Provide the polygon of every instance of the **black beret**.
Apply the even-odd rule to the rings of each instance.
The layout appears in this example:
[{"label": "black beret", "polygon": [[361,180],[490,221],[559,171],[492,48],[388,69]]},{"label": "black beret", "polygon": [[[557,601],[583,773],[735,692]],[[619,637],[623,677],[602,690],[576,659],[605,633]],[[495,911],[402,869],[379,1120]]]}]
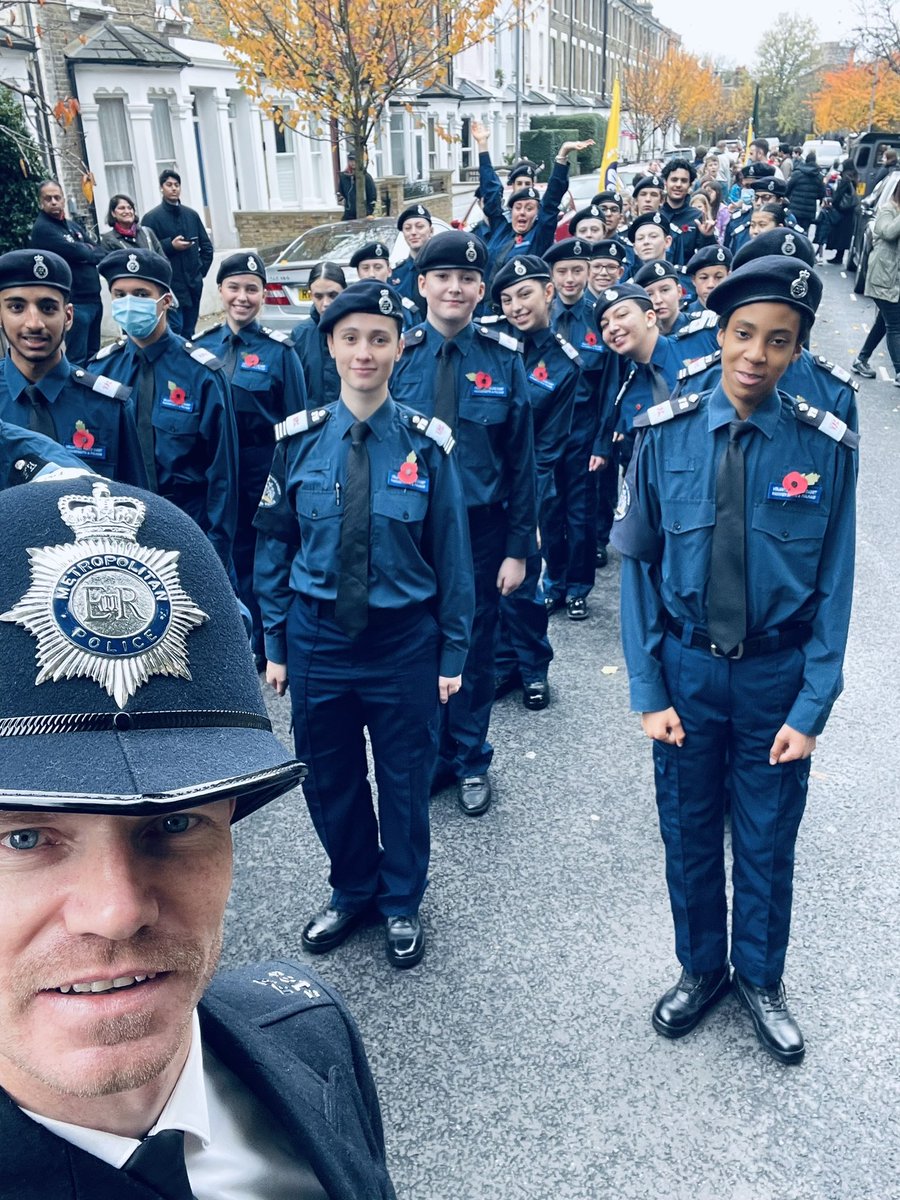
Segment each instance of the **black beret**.
[{"label": "black beret", "polygon": [[109,284],[120,278],[135,278],[155,283],[167,290],[171,289],[172,277],[172,268],[167,258],[148,250],[135,249],[114,251],[101,260],[97,268]]},{"label": "black beret", "polygon": [[627,251],[620,241],[613,239],[603,239],[592,244],[591,255],[592,260],[599,259],[610,259],[623,264],[627,262]]},{"label": "black beret", "polygon": [[510,195],[507,202],[509,208],[518,201],[531,200],[540,200],[542,194],[533,187],[527,187],[518,190]]},{"label": "black beret", "polygon": [[621,211],[623,206],[621,197],[617,193],[608,190],[602,191],[595,195],[592,201],[592,205],[596,206],[605,203],[615,203]]},{"label": "black beret", "polygon": [[752,260],[773,255],[782,255],[789,258],[795,258],[813,267],[815,263],[815,250],[810,240],[797,230],[783,227],[772,230],[768,230],[747,241],[734,255],[733,268],[737,268]]},{"label": "black beret", "polygon": [[597,300],[594,310],[595,321],[599,324],[600,317],[608,308],[623,301],[632,300],[638,303],[640,307],[647,311],[653,309],[653,303],[651,298],[643,288],[627,282],[618,284],[601,292]]},{"label": "black beret", "polygon": [[385,244],[379,241],[368,243],[357,250],[352,256],[349,262],[350,268],[357,268],[362,262],[376,259],[389,262],[389,249]]},{"label": "black beret", "polygon": [[68,297],[72,284],[71,270],[65,260],[53,252],[36,250],[14,250],[0,256],[0,290],[11,287],[34,286],[45,286],[54,288]]},{"label": "black beret", "polygon": [[257,276],[265,285],[266,279],[266,270],[260,258],[256,254],[243,252],[230,255],[222,260],[217,272],[216,283],[221,284],[223,280],[229,276],[251,274]]},{"label": "black beret", "polygon": [[491,298],[493,303],[499,306],[501,292],[511,286],[529,279],[534,279],[549,283],[551,276],[547,262],[541,257],[534,255],[517,255],[503,265],[494,277],[491,288]]},{"label": "black beret", "polygon": [[462,231],[451,230],[433,236],[420,251],[416,261],[416,266],[419,273],[440,269],[476,270],[484,275],[487,264],[487,252],[484,242],[476,235]]},{"label": "black beret", "polygon": [[640,191],[648,188],[660,190],[664,190],[664,182],[661,176],[657,174],[652,174],[638,178],[633,185],[632,196],[636,196]]},{"label": "black beret", "polygon": [[574,236],[578,225],[580,221],[593,219],[603,222],[604,216],[602,212],[593,202],[592,205],[577,211],[570,220],[567,227],[570,235]]},{"label": "black beret", "polygon": [[633,283],[638,286],[645,287],[660,280],[668,278],[679,280],[681,274],[670,262],[663,260],[657,260],[643,265],[633,276]]},{"label": "black beret", "polygon": [[646,213],[639,216],[632,222],[628,229],[628,237],[633,243],[635,234],[639,228],[645,225],[652,224],[662,229],[663,233],[668,237],[671,233],[671,227],[669,221],[658,211],[650,213]]},{"label": "black beret", "polygon": [[37,481],[0,492],[0,521],[4,530],[4,564],[0,583],[0,808],[107,812],[129,815],[174,811],[224,798],[236,798],[235,820],[293,787],[305,774],[272,733],[239,608],[226,572],[206,536],[187,515],[161,496],[87,474],[61,481]]},{"label": "black beret", "polygon": [[586,239],[577,237],[570,237],[553,243],[543,254],[544,261],[549,264],[572,260],[589,262],[591,255],[592,243]]},{"label": "black beret", "polygon": [[692,275],[700,269],[713,266],[724,266],[730,269],[732,262],[732,253],[729,249],[716,245],[709,245],[698,250],[687,263],[684,269],[685,274]]},{"label": "black beret", "polygon": [[394,288],[381,281],[368,279],[351,284],[325,309],[319,320],[319,331],[324,334],[331,331],[339,320],[353,313],[368,313],[393,318],[403,330],[404,316],[401,298]]},{"label": "black beret", "polygon": [[773,176],[758,178],[752,178],[746,181],[745,186],[756,192],[761,192],[772,195],[778,198],[782,198],[787,196],[787,182],[773,175]]},{"label": "black beret", "polygon": [[739,307],[760,302],[775,302],[787,304],[814,319],[822,294],[822,283],[812,267],[782,255],[772,255],[753,260],[736,269],[711,292],[707,300],[707,307],[721,316],[726,316]]},{"label": "black beret", "polygon": [[401,213],[397,220],[397,226],[398,230],[402,231],[403,225],[408,219],[417,218],[426,220],[429,224],[433,224],[432,216],[428,209],[422,204],[417,204],[408,207]]},{"label": "black beret", "polygon": [[523,159],[516,162],[509,170],[507,177],[508,181],[524,176],[534,180],[537,173],[537,165],[527,159]]}]

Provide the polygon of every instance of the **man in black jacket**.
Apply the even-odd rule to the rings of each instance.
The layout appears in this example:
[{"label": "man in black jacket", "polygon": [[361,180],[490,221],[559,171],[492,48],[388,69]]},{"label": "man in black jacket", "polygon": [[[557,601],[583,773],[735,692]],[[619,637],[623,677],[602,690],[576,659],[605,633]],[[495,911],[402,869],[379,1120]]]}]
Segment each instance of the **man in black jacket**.
[{"label": "man in black jacket", "polygon": [[[346,168],[340,173],[339,182],[338,200],[344,205],[344,211],[342,217],[344,221],[357,219],[356,158],[354,154],[348,154]],[[374,180],[368,171],[364,171],[365,195],[365,215],[371,216],[374,211],[377,194]]]},{"label": "man in black jacket", "polygon": [[303,965],[275,960],[215,977],[231,877],[231,824],[298,784],[306,769],[288,756],[271,731],[238,608],[224,569],[195,523],[159,496],[87,475],[25,484],[0,494],[0,522],[7,532],[0,578],[0,901],[0,1198],[6,1200],[219,1200],[226,1195],[262,1200],[288,1195],[306,1200],[395,1200],[387,1171],[378,1101],[359,1033],[339,998]]},{"label": "man in black jacket", "polygon": [[100,281],[97,265],[107,251],[92,241],[82,223],[66,215],[65,199],[60,185],[54,180],[44,180],[39,187],[40,211],[35,220],[29,240],[29,248],[51,251],[66,260],[72,273],[71,301],[74,307],[73,323],[66,336],[66,356],[73,365],[82,366],[96,353],[100,345],[102,310]]},{"label": "man in black jacket", "polygon": [[160,240],[164,252],[171,262],[173,274],[172,290],[178,302],[178,308],[169,313],[169,328],[187,340],[192,338],[199,313],[199,307],[204,278],[212,264],[214,249],[199,214],[194,210],[181,203],[181,176],[170,168],[162,171],[159,178],[162,203],[144,215],[143,225],[152,229]]}]

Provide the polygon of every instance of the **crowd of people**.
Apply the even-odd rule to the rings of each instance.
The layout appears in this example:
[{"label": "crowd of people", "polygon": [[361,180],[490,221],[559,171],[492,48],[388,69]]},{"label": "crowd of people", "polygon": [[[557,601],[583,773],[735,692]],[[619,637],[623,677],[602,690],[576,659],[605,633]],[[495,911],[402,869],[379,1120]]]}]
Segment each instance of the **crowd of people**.
[{"label": "crowd of people", "polygon": [[[680,976],[651,1013],[658,1034],[680,1039],[733,987],[763,1048],[783,1065],[801,1061],[806,1045],[784,991],[795,849],[813,750],[839,692],[852,593],[857,433],[856,386],[850,375],[807,349],[822,291],[810,229],[813,163],[793,162],[786,181],[755,144],[734,201],[711,175],[736,164],[675,158],[636,181],[629,201],[602,190],[557,233],[571,154],[590,142],[562,143],[542,190],[536,165],[521,159],[501,182],[477,122],[481,224],[436,234],[428,207],[414,203],[396,219],[410,254],[393,269],[389,247],[375,239],[354,253],[355,283],[331,261],[310,273],[311,315],[289,336],[260,324],[267,271],[254,251],[226,255],[215,274],[225,319],[193,338],[200,291],[213,251],[198,214],[181,203],[178,173],[162,172],[162,203],[140,221],[129,196],[113,196],[101,246],[67,217],[59,184],[45,182],[30,247],[0,257],[0,321],[10,349],[0,368],[4,486],[26,482],[1,585],[0,656],[5,663],[2,807],[13,810],[0,857],[29,858],[66,897],[60,930],[47,917],[46,944],[91,943],[91,956],[36,973],[34,1016],[20,1017],[22,1055],[40,1055],[29,1021],[77,1012],[107,1019],[105,1064],[84,1084],[68,1047],[41,1086],[0,1047],[0,1084],[10,1094],[9,1129],[56,1163],[60,1140],[80,1146],[70,1174],[92,1180],[92,1156],[147,1181],[163,1141],[175,1140],[182,1195],[214,1196],[216,1178],[258,1179],[270,1155],[315,1195],[390,1195],[376,1098],[355,1030],[337,998],[291,964],[269,964],[211,984],[228,884],[228,825],[302,780],[309,815],[329,859],[331,893],[299,934],[309,954],[327,954],[372,919],[383,922],[388,963],[407,970],[423,960],[431,796],[451,788],[465,817],[478,819],[492,807],[490,716],[496,697],[518,689],[528,713],[552,703],[553,616],[582,623],[611,544],[622,558],[621,628],[633,704],[651,741]],[[354,1132],[344,1148],[306,1117],[291,1055],[310,1062],[317,1080],[343,1071]],[[170,1103],[199,1072],[212,1079],[220,1128],[188,1147]],[[290,696],[295,762],[271,734],[246,642],[274,693]],[[224,1147],[246,1100],[256,1132],[231,1162]],[[101,277],[122,337],[98,348]],[[75,897],[92,873],[126,898],[81,905]],[[162,1051],[134,1015],[158,1010],[168,995]],[[734,864],[731,928],[725,889],[724,827],[729,810]],[[880,231],[897,255],[899,195]],[[122,1145],[73,1135],[87,1121]],[[890,345],[897,339],[894,296],[883,312]],[[194,869],[210,880],[209,896],[183,878]],[[368,771],[366,732],[372,749],[377,807]],[[300,1154],[284,1134],[301,1127]],[[831,199],[840,208],[845,169]]]}]

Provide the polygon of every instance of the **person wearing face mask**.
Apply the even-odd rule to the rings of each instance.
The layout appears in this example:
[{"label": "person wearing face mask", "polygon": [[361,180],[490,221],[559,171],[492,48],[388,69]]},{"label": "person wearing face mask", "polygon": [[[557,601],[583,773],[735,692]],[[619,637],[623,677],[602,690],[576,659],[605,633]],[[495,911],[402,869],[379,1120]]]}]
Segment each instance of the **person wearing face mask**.
[{"label": "person wearing face mask", "polygon": [[50,251],[18,250],[0,256],[0,324],[10,349],[0,364],[0,419],[49,438],[106,478],[146,487],[146,477],[138,438],[131,389],[110,378],[74,366],[65,355],[64,342],[73,324],[72,273],[66,261]]},{"label": "person wearing face mask", "polygon": [[312,305],[309,316],[297,324],[291,335],[293,347],[301,362],[309,405],[316,407],[335,402],[340,396],[340,381],[333,361],[328,351],[326,340],[319,327],[320,319],[328,307],[347,288],[346,278],[341,267],[325,259],[311,267],[308,284]]},{"label": "person wearing face mask", "polygon": [[230,566],[237,511],[237,436],[229,385],[220,360],[208,350],[183,339],[168,328],[167,317],[172,301],[172,269],[166,257],[138,249],[110,253],[98,267],[108,284],[112,300],[112,315],[125,336],[103,348],[95,359],[111,377],[131,387],[135,396],[138,432],[150,489],[170,500],[194,519],[207,535],[226,567]]}]

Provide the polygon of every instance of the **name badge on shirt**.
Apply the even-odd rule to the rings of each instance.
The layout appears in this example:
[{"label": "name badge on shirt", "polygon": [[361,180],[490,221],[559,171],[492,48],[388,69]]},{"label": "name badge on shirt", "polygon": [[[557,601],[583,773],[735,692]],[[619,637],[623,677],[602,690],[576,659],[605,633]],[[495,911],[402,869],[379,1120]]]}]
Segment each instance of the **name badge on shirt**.
[{"label": "name badge on shirt", "polygon": [[259,360],[257,355],[247,355],[239,364],[241,369],[255,372],[256,373],[268,373],[270,368],[268,364]]},{"label": "name badge on shirt", "polygon": [[429,490],[429,478],[416,476],[414,479],[409,477],[409,473],[405,479],[401,474],[403,467],[399,471],[389,472],[388,477],[388,486],[408,490],[414,490],[427,493]]},{"label": "name badge on shirt", "polygon": [[179,396],[180,389],[175,389],[175,393],[163,395],[160,400],[162,406],[168,409],[172,409],[186,413],[193,413],[195,410],[195,403],[193,399],[186,396],[182,393]]},{"label": "name badge on shirt", "polygon": [[550,392],[556,389],[556,382],[547,377],[546,368],[538,367],[533,372],[528,375],[528,381]]},{"label": "name badge on shirt", "polygon": [[821,486],[811,486],[801,493],[791,492],[782,484],[770,483],[767,492],[767,498],[778,501],[803,501],[814,504],[820,503],[821,497]]},{"label": "name badge on shirt", "polygon": [[80,457],[98,460],[105,460],[107,456],[107,451],[105,447],[99,446],[93,443],[89,445],[83,442],[81,445],[76,445],[72,442],[66,443],[66,448],[76,454]]}]

